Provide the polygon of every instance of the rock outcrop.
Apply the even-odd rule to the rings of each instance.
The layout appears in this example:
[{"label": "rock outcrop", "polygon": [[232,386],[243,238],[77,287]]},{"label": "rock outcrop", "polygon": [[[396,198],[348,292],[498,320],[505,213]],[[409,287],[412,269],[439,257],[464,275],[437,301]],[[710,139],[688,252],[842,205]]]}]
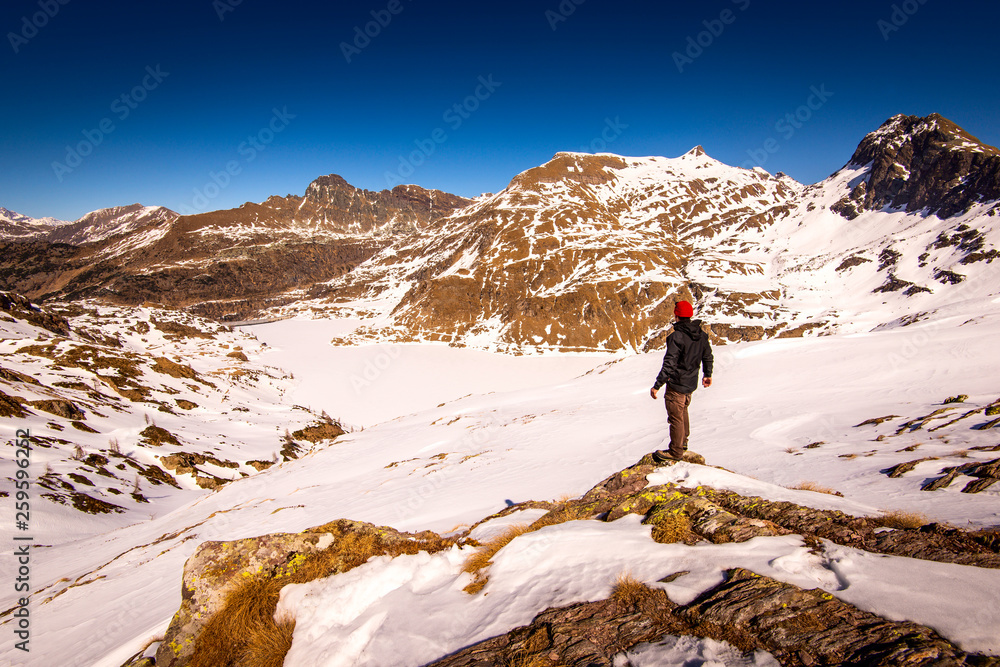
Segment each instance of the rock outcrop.
[{"label": "rock outcrop", "polygon": [[70,332],[70,326],[66,318],[35,305],[26,297],[20,294],[9,292],[0,292],[0,308],[12,318],[23,320],[33,325],[51,332],[59,336],[68,336]]},{"label": "rock outcrop", "polygon": [[869,665],[873,666],[924,665],[997,665],[1000,659],[967,654],[930,629],[915,623],[890,621],[847,604],[820,590],[807,590],[738,568],[726,572],[726,580],[688,605],[675,605],[662,590],[646,589],[628,599],[611,599],[548,610],[537,616],[531,624],[485,641],[434,662],[426,667],[502,667],[509,664],[608,667],[630,664],[622,660],[625,650],[642,642],[654,642],[670,635],[690,635],[724,641],[745,652],[766,650],[783,665]]},{"label": "rock outcrop", "polygon": [[[912,622],[888,620],[842,601],[822,590],[807,590],[739,568],[729,569],[723,582],[684,605],[674,603],[663,590],[621,583],[610,599],[545,610],[528,625],[458,651],[431,664],[436,667],[462,667],[472,665],[622,665],[623,652],[641,642],[656,642],[669,635],[690,635],[728,642],[741,651],[769,651],[782,665],[859,664],[872,665],[999,665],[1000,659],[967,654],[931,629]],[[530,508],[549,510],[521,533],[569,521],[613,521],[634,513],[653,526],[652,538],[661,542],[743,542],[762,536],[800,534],[818,554],[826,548],[820,538],[866,550],[985,567],[1000,567],[999,543],[958,529],[933,526],[886,531],[878,518],[855,517],[701,487],[690,489],[671,484],[650,486],[646,476],[657,468],[648,454],[634,465],[608,477],[580,498],[558,502],[526,502],[509,507],[482,522]],[[184,567],[183,602],[158,650],[156,666],[182,667],[189,664],[197,649],[199,633],[223,607],[226,595],[248,577],[264,578],[280,586],[347,571],[375,555],[434,551],[465,543],[472,528],[447,540],[428,532],[413,535],[354,521],[341,520],[297,534],[279,534],[202,546]]]},{"label": "rock outcrop", "polygon": [[889,119],[877,130],[867,135],[851,158],[850,165],[861,167],[870,165],[868,178],[857,185],[848,198],[838,204],[839,210],[849,219],[861,210],[877,210],[885,206],[901,208],[911,212],[925,209],[944,218],[966,211],[975,203],[1000,200],[1000,150],[983,143],[954,123],[938,114],[921,117],[900,114]]},{"label": "rock outcrop", "polygon": [[207,542],[186,562],[183,575],[181,607],[175,615],[157,651],[155,663],[156,667],[182,667],[190,664],[198,650],[198,637],[214,615],[223,609],[228,595],[249,579],[278,580],[290,583],[298,583],[347,571],[365,562],[369,557],[386,553],[396,555],[424,550],[437,551],[453,543],[431,532],[409,534],[363,522],[340,520],[295,534],[282,533],[226,542]]},{"label": "rock outcrop", "polygon": [[374,192],[354,187],[339,175],[332,174],[317,178],[307,188],[303,205],[315,207],[325,223],[335,225],[345,232],[368,233],[384,229],[393,234],[401,234],[426,227],[433,221],[471,203],[469,199],[436,190],[429,190],[413,185],[399,185],[390,190]]}]

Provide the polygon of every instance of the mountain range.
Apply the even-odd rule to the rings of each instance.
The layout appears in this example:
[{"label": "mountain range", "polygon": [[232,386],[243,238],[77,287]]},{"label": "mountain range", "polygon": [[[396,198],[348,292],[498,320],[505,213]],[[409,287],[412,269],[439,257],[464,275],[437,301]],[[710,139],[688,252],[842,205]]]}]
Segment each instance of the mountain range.
[{"label": "mountain range", "polygon": [[375,192],[355,188],[335,174],[315,179],[303,193],[193,216],[137,205],[96,211],[72,223],[27,218],[2,210],[0,287],[38,300],[96,298],[118,305],[160,304],[228,322],[270,318],[306,311],[362,317],[367,323],[344,342],[425,340],[510,352],[645,350],[660,346],[670,325],[674,300],[691,299],[717,342],[804,335],[809,332],[860,331],[912,321],[955,301],[986,297],[990,287],[986,268],[998,255],[997,211],[1000,206],[1000,153],[940,115],[923,117],[896,115],[864,138],[847,164],[824,181],[806,186],[785,175],[727,166],[696,147],[678,158],[630,158],[607,154],[558,153],[548,163],[519,174],[500,192],[469,199],[413,185]]}]

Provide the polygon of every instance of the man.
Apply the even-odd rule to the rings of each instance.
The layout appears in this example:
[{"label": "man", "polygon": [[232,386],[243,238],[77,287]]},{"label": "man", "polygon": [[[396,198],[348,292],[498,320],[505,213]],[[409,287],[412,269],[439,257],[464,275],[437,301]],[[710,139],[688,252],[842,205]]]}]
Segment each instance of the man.
[{"label": "man", "polygon": [[707,388],[712,385],[713,355],[708,337],[701,329],[701,320],[692,320],[693,306],[688,300],[676,303],[674,312],[675,318],[674,330],[668,337],[662,367],[650,392],[652,398],[657,400],[660,387],[666,386],[664,398],[668,416],[670,439],[669,450],[658,450],[653,453],[653,458],[656,463],[681,460],[687,448],[690,431],[688,409],[693,393],[697,387],[700,366],[704,375],[702,385]]}]

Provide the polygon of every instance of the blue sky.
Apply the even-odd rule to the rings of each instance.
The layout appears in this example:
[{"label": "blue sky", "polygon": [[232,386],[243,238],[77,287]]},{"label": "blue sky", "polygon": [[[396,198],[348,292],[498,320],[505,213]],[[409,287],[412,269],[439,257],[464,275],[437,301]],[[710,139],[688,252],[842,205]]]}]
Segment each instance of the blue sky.
[{"label": "blue sky", "polygon": [[700,3],[575,0],[448,2],[377,0],[349,3],[247,0],[149,1],[7,0],[0,11],[0,68],[6,98],[0,109],[0,206],[30,215],[74,219],[93,209],[136,202],[190,212],[232,207],[276,194],[301,194],[315,177],[336,172],[358,187],[379,190],[404,181],[468,196],[504,188],[513,176],[565,150],[606,151],[626,155],[679,155],[699,144],[721,162],[785,172],[806,184],[820,180],[844,165],[863,136],[892,115],[942,113],[987,143],[1000,144],[1000,85],[995,30],[1000,14],[997,3],[927,0],[819,3],[718,0]]}]

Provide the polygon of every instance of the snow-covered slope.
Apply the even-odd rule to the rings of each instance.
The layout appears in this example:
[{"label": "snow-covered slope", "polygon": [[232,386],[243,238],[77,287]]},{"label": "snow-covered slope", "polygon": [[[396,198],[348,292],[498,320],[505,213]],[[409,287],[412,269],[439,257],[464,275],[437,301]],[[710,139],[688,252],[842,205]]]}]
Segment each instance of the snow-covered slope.
[{"label": "snow-covered slope", "polygon": [[138,204],[103,209],[89,213],[72,223],[48,233],[46,241],[78,245],[98,242],[115,237],[129,235],[133,237],[127,243],[116,246],[113,252],[117,253],[138,245],[134,237],[141,235],[144,245],[164,235],[178,215],[174,212],[161,206],[152,207]]},{"label": "snow-covered slope", "polygon": [[[476,394],[347,435],[300,458],[237,481],[165,514],[95,537],[67,541],[33,551],[33,619],[33,650],[25,663],[117,666],[164,630],[181,600],[180,568],[201,542],[301,530],[343,517],[410,530],[430,529],[446,533],[520,501],[578,495],[665,442],[663,405],[648,398],[648,387],[659,366],[659,354],[624,357],[577,379],[528,390]],[[997,485],[977,494],[961,494],[966,477],[939,491],[921,491],[921,484],[946,466],[997,458],[985,408],[996,403],[1000,361],[993,350],[1000,319],[995,313],[972,323],[958,308],[936,322],[861,335],[741,343],[718,350],[716,384],[694,396],[692,448],[733,472],[686,464],[663,470],[657,480],[706,485],[863,516],[891,508],[923,512],[932,520],[974,527],[1000,525]],[[347,575],[316,582],[306,593],[287,592],[285,605],[300,620],[289,664],[317,665],[320,654],[347,656],[339,664],[388,664],[385,651],[400,647],[392,664],[419,664],[525,622],[549,606],[606,597],[616,576],[626,570],[647,583],[684,569],[691,573],[665,586],[670,596],[685,600],[719,581],[722,570],[737,565],[807,588],[815,588],[880,614],[924,622],[967,650],[1000,654],[994,631],[1000,621],[997,570],[880,556],[828,544],[820,557],[794,536],[763,538],[741,545],[659,545],[649,539],[649,528],[628,517],[615,523],[573,522],[520,537],[496,557],[486,596],[461,593],[471,576],[460,571],[468,548],[426,557],[378,558]],[[420,372],[408,382],[387,375],[375,392],[389,402],[394,392],[416,390],[434,379]],[[297,379],[314,372],[323,350],[304,346],[297,359],[283,357]],[[308,397],[314,409],[337,410],[318,382]],[[787,488],[805,481],[833,488],[844,497]],[[901,477],[888,477],[886,467],[919,458],[925,459]],[[272,413],[263,403],[243,402],[253,423]],[[469,365],[466,371],[490,386],[489,373]],[[417,619],[441,631],[414,634]],[[0,575],[10,579],[13,559],[3,558]],[[966,393],[964,402],[941,406],[944,399]],[[12,607],[8,590],[0,607]],[[1,521],[12,521],[5,503]],[[919,579],[920,587],[895,585]]]},{"label": "snow-covered slope", "polygon": [[[60,543],[160,516],[232,480],[245,477],[310,449],[322,429],[284,436],[325,423],[319,415],[282,399],[293,383],[285,372],[259,362],[266,348],[253,337],[192,316],[154,308],[122,309],[83,302],[60,308],[69,318],[34,308],[0,292],[5,308],[0,314],[0,407],[5,418],[5,437],[12,442],[16,429],[30,429],[35,449],[31,462],[36,491],[32,512],[35,539],[48,544]],[[2,456],[12,466],[11,450]]]}]

